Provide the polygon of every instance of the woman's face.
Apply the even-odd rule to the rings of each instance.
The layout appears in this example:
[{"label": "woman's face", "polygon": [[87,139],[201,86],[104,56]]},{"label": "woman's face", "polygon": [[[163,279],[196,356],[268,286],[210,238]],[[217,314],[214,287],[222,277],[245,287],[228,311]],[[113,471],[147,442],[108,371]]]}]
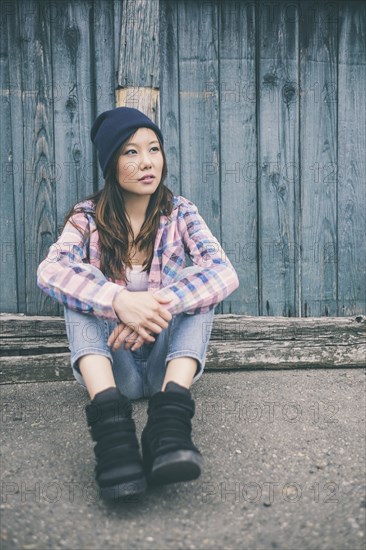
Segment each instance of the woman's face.
[{"label": "woman's face", "polygon": [[116,178],[118,183],[123,190],[129,193],[140,195],[152,195],[155,191],[160,183],[162,175],[164,161],[159,142],[155,132],[149,128],[139,128],[134,135],[129,138],[122,150],[118,159],[116,170]]}]

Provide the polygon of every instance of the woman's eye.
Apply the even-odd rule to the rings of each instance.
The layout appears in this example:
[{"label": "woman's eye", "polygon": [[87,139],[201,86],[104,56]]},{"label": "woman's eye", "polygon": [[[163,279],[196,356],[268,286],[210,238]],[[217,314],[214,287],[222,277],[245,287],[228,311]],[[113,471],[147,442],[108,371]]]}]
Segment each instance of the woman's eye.
[{"label": "woman's eye", "polygon": [[[124,152],[126,153],[123,154],[128,155],[130,153],[136,153],[136,150],[131,149]],[[155,146],[151,148],[151,150],[160,151],[160,148],[157,146]]]}]

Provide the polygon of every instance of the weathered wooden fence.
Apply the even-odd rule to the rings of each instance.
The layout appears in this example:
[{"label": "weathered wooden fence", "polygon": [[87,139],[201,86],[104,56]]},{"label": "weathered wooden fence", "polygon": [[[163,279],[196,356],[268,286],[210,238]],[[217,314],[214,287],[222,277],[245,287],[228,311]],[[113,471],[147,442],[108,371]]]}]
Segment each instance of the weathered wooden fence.
[{"label": "weathered wooden fence", "polygon": [[1,294],[0,311],[33,315],[61,315],[63,309],[36,287],[36,269],[57,237],[65,214],[72,204],[104,185],[89,135],[92,120],[102,111],[121,104],[139,107],[159,121],[165,136],[169,171],[167,184],[175,194],[181,194],[194,201],[216,237],[220,240],[239,275],[241,285],[215,312],[260,316],[347,316],[365,313],[365,153],[366,11],[365,2],[317,2],[176,1],[156,0],[35,2],[33,0],[2,3],[0,43],[1,111]]}]

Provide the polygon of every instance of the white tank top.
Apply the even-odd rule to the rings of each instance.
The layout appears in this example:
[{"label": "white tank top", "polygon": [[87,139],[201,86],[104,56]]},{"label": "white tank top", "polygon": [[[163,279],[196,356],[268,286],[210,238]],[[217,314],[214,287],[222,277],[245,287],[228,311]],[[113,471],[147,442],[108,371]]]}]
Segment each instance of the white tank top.
[{"label": "white tank top", "polygon": [[148,279],[149,275],[148,272],[142,272],[143,267],[142,264],[132,264],[132,269],[127,267],[126,269],[127,285],[127,289],[130,291],[147,291],[148,285]]}]

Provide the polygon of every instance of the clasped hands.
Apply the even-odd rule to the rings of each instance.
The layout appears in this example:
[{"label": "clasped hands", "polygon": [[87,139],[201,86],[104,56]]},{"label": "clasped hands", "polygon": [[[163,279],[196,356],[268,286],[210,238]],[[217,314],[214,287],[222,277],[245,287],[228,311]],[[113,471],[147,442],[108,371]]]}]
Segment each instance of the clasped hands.
[{"label": "clasped hands", "polygon": [[169,298],[158,297],[147,291],[141,292],[131,292],[124,288],[114,299],[112,305],[120,322],[114,329],[110,335],[107,342],[110,347],[115,351],[125,343],[125,349],[137,350],[145,343],[153,343],[155,340],[151,333],[160,333],[163,329],[167,328],[172,318],[171,314],[163,304],[170,302]]}]

